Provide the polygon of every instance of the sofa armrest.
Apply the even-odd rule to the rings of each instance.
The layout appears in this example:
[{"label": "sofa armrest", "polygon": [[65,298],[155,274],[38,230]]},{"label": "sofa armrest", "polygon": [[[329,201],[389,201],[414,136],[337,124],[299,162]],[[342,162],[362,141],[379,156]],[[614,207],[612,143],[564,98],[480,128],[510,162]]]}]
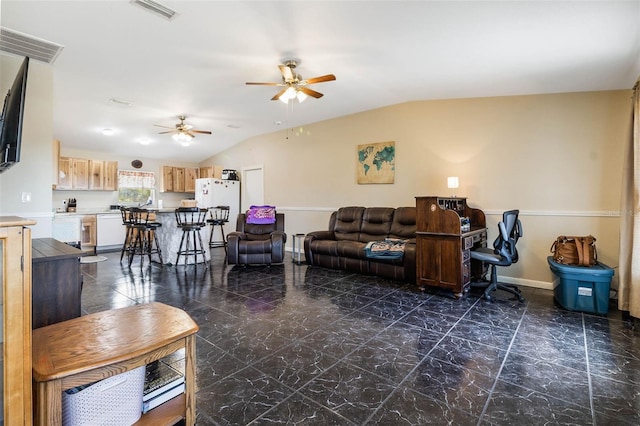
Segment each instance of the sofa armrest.
[{"label": "sofa armrest", "polygon": [[311,242],[317,239],[320,240],[335,240],[335,232],[327,230],[321,231],[314,231],[306,234],[304,241],[304,247],[305,259],[308,265],[313,265],[313,254],[310,249]]},{"label": "sofa armrest", "polygon": [[286,234],[282,231],[274,231],[270,234],[271,246],[271,263],[282,263],[284,260],[285,250]]},{"label": "sofa armrest", "polygon": [[412,238],[405,242],[405,247],[403,263],[405,279],[408,282],[415,283],[416,279],[416,239]]},{"label": "sofa armrest", "polygon": [[237,264],[239,261],[239,242],[246,239],[246,234],[243,232],[239,232],[235,231],[237,232],[232,232],[227,235],[227,264]]}]

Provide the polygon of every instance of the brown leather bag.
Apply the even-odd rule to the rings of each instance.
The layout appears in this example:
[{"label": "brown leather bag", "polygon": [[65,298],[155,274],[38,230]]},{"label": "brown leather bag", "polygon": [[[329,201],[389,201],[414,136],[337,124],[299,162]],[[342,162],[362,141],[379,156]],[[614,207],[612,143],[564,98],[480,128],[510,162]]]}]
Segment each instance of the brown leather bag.
[{"label": "brown leather bag", "polygon": [[559,236],[550,248],[553,255],[553,260],[559,263],[569,265],[591,266],[596,264],[597,254],[595,243],[596,238],[590,235],[585,237],[567,236]]}]

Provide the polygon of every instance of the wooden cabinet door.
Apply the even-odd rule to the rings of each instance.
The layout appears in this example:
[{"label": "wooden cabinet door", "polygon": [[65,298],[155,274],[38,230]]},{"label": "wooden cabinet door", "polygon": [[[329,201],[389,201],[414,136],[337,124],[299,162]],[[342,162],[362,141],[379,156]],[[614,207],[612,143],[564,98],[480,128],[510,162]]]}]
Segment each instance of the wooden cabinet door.
[{"label": "wooden cabinet door", "polygon": [[174,185],[174,192],[185,192],[185,168],[181,167],[175,167],[174,170],[174,181],[173,179]]},{"label": "wooden cabinet door", "polygon": [[163,169],[162,176],[162,192],[174,192],[174,167],[170,166],[163,166],[162,171]]},{"label": "wooden cabinet door", "polygon": [[199,170],[199,178],[213,178],[214,173],[214,169],[211,165],[210,167],[200,167]]},{"label": "wooden cabinet door", "polygon": [[118,189],[118,161],[104,161],[104,170],[103,189],[107,191],[114,191]]},{"label": "wooden cabinet door", "polygon": [[104,162],[97,160],[89,160],[89,189],[94,190],[100,190],[104,189]]},{"label": "wooden cabinet door", "polygon": [[96,230],[96,215],[84,215],[82,218],[81,246],[83,250],[87,248],[92,248],[96,246],[97,233]]},{"label": "wooden cabinet door", "polygon": [[195,193],[195,181],[198,175],[198,168],[186,168],[185,171],[185,192],[191,193]]},{"label": "wooden cabinet door", "polygon": [[59,161],[59,165],[57,189],[72,189],[72,180],[73,168],[72,159],[68,157],[60,157]]},{"label": "wooden cabinet door", "polygon": [[89,189],[89,160],[83,159],[72,159],[73,165],[72,181],[72,185],[73,189]]}]

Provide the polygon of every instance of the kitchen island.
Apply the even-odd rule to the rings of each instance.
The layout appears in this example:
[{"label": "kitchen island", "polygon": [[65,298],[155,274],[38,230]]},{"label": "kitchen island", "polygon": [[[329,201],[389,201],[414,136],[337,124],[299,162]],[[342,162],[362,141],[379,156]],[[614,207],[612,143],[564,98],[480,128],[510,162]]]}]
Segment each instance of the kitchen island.
[{"label": "kitchen island", "polygon": [[[162,252],[163,263],[169,265],[175,265],[178,251],[183,233],[182,229],[178,228],[175,215],[175,209],[160,209],[156,211],[156,217],[155,221],[163,225],[157,229],[158,244]],[[208,224],[200,230],[203,244],[205,248],[205,257],[208,263],[210,259],[210,254],[208,244],[210,233],[210,227]],[[187,264],[193,264],[193,256],[188,256],[187,260]],[[185,257],[181,256],[180,261],[180,265],[184,264]],[[156,254],[151,258],[158,261]]]}]

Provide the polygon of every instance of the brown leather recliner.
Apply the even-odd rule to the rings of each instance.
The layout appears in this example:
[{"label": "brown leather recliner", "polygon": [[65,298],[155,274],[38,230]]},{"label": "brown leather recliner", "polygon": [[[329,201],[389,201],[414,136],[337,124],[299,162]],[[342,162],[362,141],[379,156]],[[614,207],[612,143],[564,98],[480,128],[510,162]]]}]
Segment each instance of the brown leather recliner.
[{"label": "brown leather recliner", "polygon": [[283,263],[285,254],[286,235],[284,231],[285,221],[284,214],[280,213],[276,213],[276,222],[272,224],[250,224],[246,222],[246,214],[239,214],[236,223],[236,232],[230,233],[227,237],[228,251],[227,264],[240,264],[244,265],[253,264],[264,264]]}]

